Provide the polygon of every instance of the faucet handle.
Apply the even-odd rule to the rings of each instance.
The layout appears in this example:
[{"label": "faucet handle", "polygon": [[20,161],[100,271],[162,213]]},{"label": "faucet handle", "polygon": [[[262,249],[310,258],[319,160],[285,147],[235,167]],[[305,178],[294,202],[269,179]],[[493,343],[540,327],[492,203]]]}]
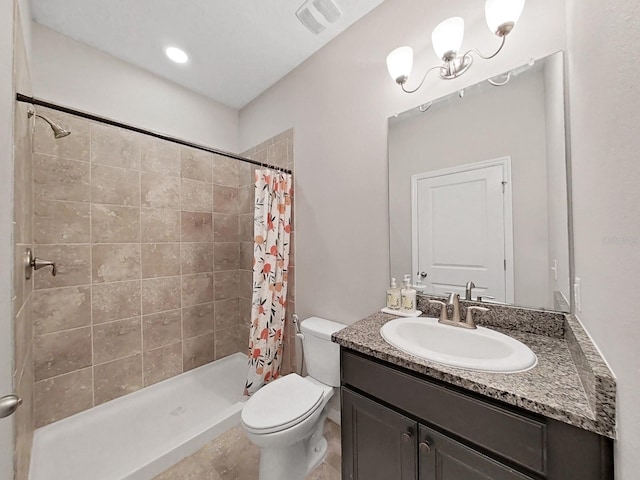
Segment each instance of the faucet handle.
[{"label": "faucet handle", "polygon": [[478,296],[477,299],[478,302],[481,302],[485,300],[494,300],[495,298],[494,296],[486,295],[481,295],[483,296]]},{"label": "faucet handle", "polygon": [[490,310],[486,308],[478,306],[471,306],[466,308],[466,319],[465,326],[466,328],[475,329],[477,328],[473,316],[473,311],[480,312],[486,312]]},{"label": "faucet handle", "polygon": [[448,322],[447,311],[446,303],[438,300],[428,300],[429,304],[436,304],[441,306],[441,308],[439,320],[441,322]]}]

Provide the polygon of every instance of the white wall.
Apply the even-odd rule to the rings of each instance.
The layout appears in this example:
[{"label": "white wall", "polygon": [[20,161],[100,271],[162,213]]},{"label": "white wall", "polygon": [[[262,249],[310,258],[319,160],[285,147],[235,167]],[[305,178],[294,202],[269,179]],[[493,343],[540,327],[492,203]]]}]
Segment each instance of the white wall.
[{"label": "white wall", "polygon": [[[413,95],[403,94],[386,73],[385,56],[396,47],[405,44],[413,45],[417,55],[415,66],[416,77],[437,61],[429,44],[430,32],[443,18],[459,14],[467,20],[465,46],[473,46],[487,52],[495,48],[499,40],[485,27],[483,3],[460,0],[444,2],[426,2],[411,0],[388,0],[335,39],[240,112],[240,148],[245,149],[290,127],[295,127],[296,175],[296,307],[302,318],[313,313],[350,324],[382,307],[389,278],[389,243],[387,189],[387,117],[527,62],[531,58],[539,58],[565,48],[564,4],[555,0],[534,0],[527,2],[522,18],[508,40],[504,51],[492,61],[477,61],[468,73],[455,81],[428,80],[420,92]],[[409,88],[418,81],[412,77]]]},{"label": "white wall", "polygon": [[[485,82],[468,89],[462,100],[456,92],[446,100],[436,103],[425,113],[410,113],[390,123],[388,134],[389,156],[389,192],[391,275],[400,279],[406,273],[411,272],[411,175],[511,156],[515,304],[536,307],[552,307],[549,294],[547,179],[544,76],[543,69],[539,68],[511,78],[508,85],[497,88]],[[564,165],[564,154],[559,161]]]},{"label": "white wall", "polygon": [[113,119],[118,121],[226,151],[238,152],[238,111],[225,106],[93,48],[73,40],[39,24],[32,23],[32,78],[34,95],[42,99]]},{"label": "white wall", "polygon": [[640,471],[640,410],[637,403],[640,398],[640,305],[638,289],[640,274],[640,92],[638,81],[640,74],[640,8],[637,0],[619,0],[611,3],[598,0],[567,0],[568,49],[571,113],[571,134],[576,274],[582,281],[582,305],[577,314],[604,354],[617,377],[618,389],[618,441],[616,445],[616,480],[636,480]]},{"label": "white wall", "polygon": [[[12,327],[13,311],[12,307],[13,253],[12,221],[13,217],[13,135],[14,109],[13,67],[14,25],[14,0],[0,0],[0,126],[0,198],[0,259],[0,263],[4,268],[0,269],[0,396],[11,393],[13,365],[13,332]],[[13,478],[13,417],[0,419],[0,478]]]}]

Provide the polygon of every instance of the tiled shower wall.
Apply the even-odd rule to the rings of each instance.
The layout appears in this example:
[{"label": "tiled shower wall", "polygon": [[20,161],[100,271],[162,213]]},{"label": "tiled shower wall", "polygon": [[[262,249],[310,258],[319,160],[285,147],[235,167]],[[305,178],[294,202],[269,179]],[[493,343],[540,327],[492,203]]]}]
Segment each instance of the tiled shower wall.
[{"label": "tiled shower wall", "polygon": [[34,188],[33,236],[36,256],[57,262],[58,276],[52,277],[49,268],[35,272],[33,304],[35,399],[35,425],[39,427],[238,351],[246,352],[248,333],[240,313],[240,294],[252,280],[238,267],[250,265],[252,225],[247,219],[252,207],[248,184],[250,169],[238,161],[39,107],[38,111],[72,131],[72,135],[56,141],[44,120],[36,122],[33,162]]},{"label": "tiled shower wall", "polygon": [[[295,311],[295,251],[294,247],[295,239],[295,225],[293,211],[295,202],[292,198],[292,227],[290,241],[290,260],[288,274],[287,311],[285,330],[282,369],[282,374],[299,371],[296,365],[296,340],[292,320],[292,316]],[[294,172],[294,130],[290,129],[242,153],[244,157],[263,163],[286,168]],[[244,235],[240,239],[241,262],[240,267],[240,309],[242,320],[242,337],[248,337],[251,318],[251,298],[253,241],[252,236]],[[246,164],[242,167],[244,172],[240,177],[240,197],[244,200],[241,202],[240,217],[241,225],[245,225],[244,231],[247,232],[253,221],[253,205],[254,201],[253,174],[256,168],[249,168]]]},{"label": "tiled shower wall", "polygon": [[[13,304],[14,308],[14,357],[15,361],[14,382],[14,391],[24,401],[13,417],[15,424],[15,480],[24,480],[28,479],[28,474],[33,434],[33,330],[32,325],[33,281],[25,279],[24,261],[25,249],[32,247],[33,236],[31,219],[33,210],[32,195],[32,130],[33,120],[28,117],[28,105],[16,102],[14,122],[14,208],[13,216],[14,224]],[[30,94],[31,88],[25,48],[18,11],[16,11],[16,21],[14,73],[15,88],[21,93]]]}]

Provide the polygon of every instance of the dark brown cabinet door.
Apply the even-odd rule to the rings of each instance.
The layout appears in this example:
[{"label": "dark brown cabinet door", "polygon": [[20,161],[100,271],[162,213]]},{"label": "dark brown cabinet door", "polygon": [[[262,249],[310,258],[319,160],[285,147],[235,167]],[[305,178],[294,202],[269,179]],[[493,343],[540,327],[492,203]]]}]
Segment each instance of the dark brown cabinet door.
[{"label": "dark brown cabinet door", "polygon": [[533,480],[533,478],[522,474],[452,439],[422,425],[419,426],[419,462],[420,480]]},{"label": "dark brown cabinet door", "polygon": [[417,480],[417,423],[406,417],[345,388],[342,388],[342,438],[343,480]]}]

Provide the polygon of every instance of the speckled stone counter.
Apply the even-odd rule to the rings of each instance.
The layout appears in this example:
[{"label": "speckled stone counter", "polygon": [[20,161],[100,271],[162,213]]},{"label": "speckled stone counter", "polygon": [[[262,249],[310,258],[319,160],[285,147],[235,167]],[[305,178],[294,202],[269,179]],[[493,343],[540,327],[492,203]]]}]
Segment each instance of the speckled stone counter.
[{"label": "speckled stone counter", "polygon": [[[526,310],[523,318],[518,315],[502,325],[497,316],[489,319],[483,325],[507,334],[529,346],[538,357],[538,365],[527,372],[506,374],[477,372],[451,367],[422,359],[403,352],[384,341],[379,332],[383,324],[397,317],[388,314],[376,313],[334,334],[332,339],[341,346],[465,389],[611,438],[615,438],[615,380],[611,373],[575,317],[551,312],[545,319],[543,312]],[[542,322],[519,322],[522,318],[531,320],[532,316],[542,318]],[[527,325],[527,328],[512,329],[519,325]]]}]

